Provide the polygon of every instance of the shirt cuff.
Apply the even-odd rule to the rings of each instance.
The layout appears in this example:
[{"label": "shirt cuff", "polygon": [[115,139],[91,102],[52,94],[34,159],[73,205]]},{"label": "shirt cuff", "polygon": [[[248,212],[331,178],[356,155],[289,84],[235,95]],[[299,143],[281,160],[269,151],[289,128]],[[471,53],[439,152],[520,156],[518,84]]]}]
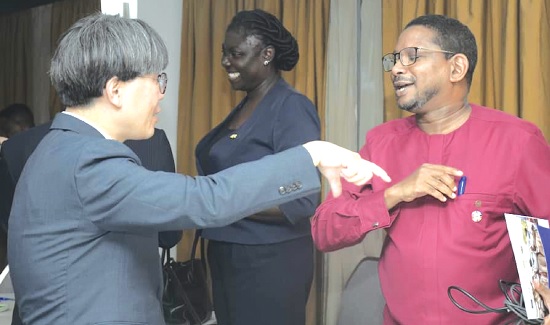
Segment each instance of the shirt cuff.
[{"label": "shirt cuff", "polygon": [[360,230],[362,234],[381,228],[387,228],[392,224],[397,214],[396,209],[392,209],[392,213],[390,214],[387,209],[384,197],[384,190],[375,192],[368,196],[362,198],[356,202],[358,211],[358,216],[360,216]]}]

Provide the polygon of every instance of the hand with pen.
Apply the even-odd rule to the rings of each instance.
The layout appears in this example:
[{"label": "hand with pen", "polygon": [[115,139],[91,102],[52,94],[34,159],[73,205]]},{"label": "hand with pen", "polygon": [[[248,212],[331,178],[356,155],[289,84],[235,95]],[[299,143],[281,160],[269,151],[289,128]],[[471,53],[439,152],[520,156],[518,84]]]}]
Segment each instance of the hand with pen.
[{"label": "hand with pen", "polygon": [[410,202],[418,198],[429,195],[437,199],[442,202],[446,202],[449,198],[454,199],[459,195],[463,194],[465,189],[466,181],[462,171],[453,167],[448,166],[424,163],[409,176],[392,186],[386,189],[385,194],[386,208],[390,209],[401,202]]}]

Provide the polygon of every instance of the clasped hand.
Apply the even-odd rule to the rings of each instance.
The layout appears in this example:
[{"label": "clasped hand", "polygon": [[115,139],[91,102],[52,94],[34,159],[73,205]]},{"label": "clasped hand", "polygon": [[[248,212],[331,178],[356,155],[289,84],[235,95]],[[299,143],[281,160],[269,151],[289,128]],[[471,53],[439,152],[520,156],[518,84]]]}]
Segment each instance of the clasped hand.
[{"label": "clasped hand", "polygon": [[341,194],[342,190],[341,178],[343,178],[348,182],[358,185],[362,185],[369,181],[374,175],[379,177],[386,182],[390,182],[391,180],[387,173],[383,169],[377,165],[361,158],[359,154],[331,143],[322,141],[312,141],[303,145],[309,152],[315,165],[327,180],[330,186],[333,196],[337,197]]}]

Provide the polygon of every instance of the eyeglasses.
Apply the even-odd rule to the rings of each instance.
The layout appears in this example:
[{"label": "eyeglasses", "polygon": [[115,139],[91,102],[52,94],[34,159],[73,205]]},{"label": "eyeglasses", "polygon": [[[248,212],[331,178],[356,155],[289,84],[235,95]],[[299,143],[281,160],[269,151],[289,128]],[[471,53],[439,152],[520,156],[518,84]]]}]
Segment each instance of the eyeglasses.
[{"label": "eyeglasses", "polygon": [[[159,89],[161,94],[165,94],[167,86],[167,82],[168,80],[167,75],[165,72],[161,72],[156,78],[159,85]],[[156,77],[150,76],[142,76],[140,77],[147,78],[154,78]]]},{"label": "eyeglasses", "polygon": [[387,72],[391,71],[398,58],[403,66],[409,66],[415,63],[418,57],[418,50],[437,52],[451,54],[451,56],[457,53],[444,50],[434,49],[430,49],[419,47],[406,47],[398,52],[390,53],[386,54],[382,57],[383,69]]},{"label": "eyeglasses", "polygon": [[167,75],[165,72],[163,72],[159,74],[157,78],[159,85],[159,89],[161,93],[161,94],[165,94],[168,80]]}]

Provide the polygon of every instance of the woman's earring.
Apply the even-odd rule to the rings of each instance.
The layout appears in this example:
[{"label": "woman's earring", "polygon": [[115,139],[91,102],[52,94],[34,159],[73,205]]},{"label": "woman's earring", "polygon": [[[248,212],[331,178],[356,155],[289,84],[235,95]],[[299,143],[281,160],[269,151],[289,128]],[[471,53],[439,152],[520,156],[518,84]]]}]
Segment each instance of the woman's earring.
[{"label": "woman's earring", "polygon": [[264,66],[266,66],[271,62],[269,60],[265,60],[263,63]]}]

